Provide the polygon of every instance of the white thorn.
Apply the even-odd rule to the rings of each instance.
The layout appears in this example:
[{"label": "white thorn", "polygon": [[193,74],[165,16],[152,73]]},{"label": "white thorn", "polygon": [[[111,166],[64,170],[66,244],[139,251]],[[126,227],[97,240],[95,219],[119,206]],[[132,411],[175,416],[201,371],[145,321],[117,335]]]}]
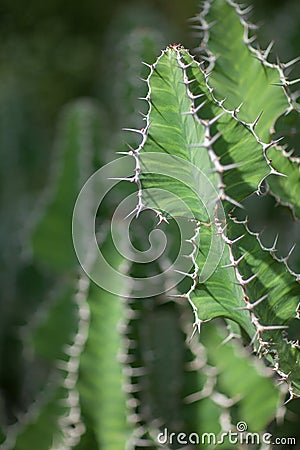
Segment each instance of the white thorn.
[{"label": "white thorn", "polygon": [[252,281],[257,277],[257,274],[255,274],[253,275],[246,280],[242,280],[241,284],[243,285],[247,285],[248,284]]},{"label": "white thorn", "polygon": [[284,68],[287,68],[300,61],[300,56],[298,57],[297,57],[290,61],[286,63],[282,64]]},{"label": "white thorn", "polygon": [[122,177],[118,177],[112,178],[114,177],[108,177],[110,178],[106,178],[109,180],[116,181],[124,181],[133,182],[135,181],[135,177],[130,178]]},{"label": "white thorn", "polygon": [[204,100],[201,104],[197,106],[194,110],[195,113],[199,113],[198,112],[207,102],[207,100]]},{"label": "white thorn", "polygon": [[269,55],[271,50],[272,50],[274,44],[274,40],[273,42],[272,40],[264,52],[264,58],[267,59]]},{"label": "white thorn", "polygon": [[222,112],[210,120],[209,119],[209,123],[207,123],[211,126],[212,125],[222,117],[225,113],[225,111],[222,111]]},{"label": "white thorn", "polygon": [[240,209],[244,209],[244,206],[227,195],[226,194],[222,196],[221,195],[221,200],[226,200],[230,203],[237,207],[242,208]]},{"label": "white thorn", "polygon": [[135,129],[131,128],[122,128],[123,131],[135,132],[136,133],[144,135],[142,134],[144,134],[144,130]]},{"label": "white thorn", "polygon": [[142,64],[151,69],[152,69],[152,65],[149,64],[143,61],[142,60]]}]

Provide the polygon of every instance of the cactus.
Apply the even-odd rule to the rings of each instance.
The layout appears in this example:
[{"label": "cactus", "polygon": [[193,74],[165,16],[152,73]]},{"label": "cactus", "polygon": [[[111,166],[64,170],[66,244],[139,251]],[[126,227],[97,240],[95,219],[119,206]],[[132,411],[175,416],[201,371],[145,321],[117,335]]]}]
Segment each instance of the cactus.
[{"label": "cactus", "polygon": [[[292,82],[287,79],[286,70],[291,64],[269,63],[270,46],[265,52],[254,46],[250,33],[252,29],[239,5],[230,0],[206,0],[192,22],[197,33],[198,45],[194,56],[180,44],[171,44],[152,62],[159,45],[167,40],[160,21],[149,12],[145,27],[136,24],[140,17],[138,8],[132,8],[127,16],[122,9],[113,25],[120,32],[107,38],[111,63],[105,64],[109,76],[102,106],[90,99],[81,99],[65,107],[59,123],[56,145],[54,175],[45,194],[30,219],[31,243],[25,244],[31,265],[30,278],[38,288],[25,296],[35,304],[22,320],[19,340],[23,345],[23,360],[17,367],[24,367],[23,392],[27,395],[11,418],[4,408],[0,412],[6,419],[0,427],[0,441],[2,450],[78,450],[162,448],[178,449],[183,447],[177,442],[163,444],[159,437],[169,433],[201,436],[208,432],[220,437],[243,421],[251,432],[263,434],[294,402],[282,405],[300,395],[299,329],[299,275],[289,267],[289,254],[280,257],[276,241],[268,247],[263,241],[261,232],[255,228],[256,214],[247,210],[247,200],[258,196],[275,199],[280,208],[287,205],[294,218],[299,217],[299,153],[289,151],[298,142],[292,138],[298,122],[299,107]],[[85,183],[97,168],[106,169],[105,187],[117,173],[111,173],[111,166],[124,170],[129,159],[134,173],[121,177],[122,183],[93,217],[102,186]],[[166,248],[154,261],[126,260],[135,252],[128,245],[125,228],[127,223],[135,248],[148,249],[147,234],[159,227],[168,237]],[[136,183],[138,200],[124,221],[112,216],[112,209],[132,192]],[[120,127],[129,126],[128,148],[113,166],[106,165],[107,148],[121,150]],[[72,229],[83,256],[83,273],[74,251],[71,232],[72,213],[77,198]],[[216,448],[208,442],[193,442],[184,448]],[[137,112],[137,96],[143,96],[143,126]],[[97,245],[94,249],[88,226],[95,221]],[[161,243],[151,233],[149,239],[153,255]],[[84,184],[86,202],[78,207],[78,194]],[[225,440],[218,448],[241,448]],[[104,260],[121,276],[110,275]],[[147,77],[139,88],[136,84],[138,76]],[[115,228],[113,237],[109,232],[110,221]],[[111,137],[104,131],[110,123]],[[111,83],[116,85],[115,93],[111,93]],[[98,250],[105,256],[97,260]],[[138,62],[142,58],[147,61],[143,66]]]},{"label": "cactus", "polygon": [[33,240],[33,249],[35,257],[57,271],[71,270],[77,267],[77,259],[73,247],[72,237],[70,233],[73,207],[77,196],[83,184],[94,171],[94,159],[98,157],[99,135],[98,124],[103,122],[104,115],[96,104],[88,99],[81,99],[65,108],[60,121],[56,145],[58,156],[54,170],[53,179],[49,184],[43,199],[44,205],[39,207],[33,221],[36,225],[31,225],[34,229]]},{"label": "cactus", "polygon": [[[256,137],[270,143],[270,135],[276,126],[276,122],[284,116],[293,117],[296,124],[299,113],[299,105],[296,100],[297,94],[291,91],[292,87],[300,80],[288,80],[285,74],[290,67],[297,62],[298,58],[287,63],[272,63],[267,60],[272,47],[272,42],[264,52],[251,44],[255,41],[255,26],[246,21],[247,8],[243,11],[241,7],[233,1],[207,1],[201,13],[193,20],[195,28],[200,32],[201,42],[198,48],[208,61],[207,70],[212,73],[209,79],[209,84],[214,91],[214,94],[219,101],[225,99],[223,106],[230,110],[238,109],[235,116],[240,122],[253,125],[253,131]],[[277,202],[289,206],[297,217],[299,217],[299,199],[297,195],[297,186],[299,182],[299,161],[290,157],[291,155],[278,145],[269,147],[267,154],[275,170],[284,174],[286,177],[268,177],[269,190],[275,197]],[[238,65],[233,63],[239,61]]]},{"label": "cactus", "polygon": [[[299,343],[289,338],[289,324],[299,317],[299,276],[288,268],[288,258],[276,257],[276,242],[269,248],[263,247],[259,235],[250,230],[247,219],[238,221],[237,211],[244,199],[252,194],[263,194],[263,184],[271,179],[280,178],[280,183],[292,202],[297,185],[294,177],[295,165],[287,171],[283,153],[270,138],[271,128],[278,117],[298,108],[289,92],[290,83],[285,77],[280,65],[268,64],[263,53],[255,50],[256,60],[249,53],[255,51],[249,47],[246,23],[240,24],[241,11],[239,7],[230,1],[213,1],[204,3],[204,10],[195,20],[201,30],[205,30],[201,46],[206,52],[208,64],[206,70],[180,45],[169,46],[149,69],[147,102],[149,106],[145,127],[140,131],[143,140],[137,149],[128,151],[136,163],[136,173],[129,181],[136,181],[139,192],[136,210],[138,216],[145,206],[151,208],[159,215],[159,223],[167,219],[168,204],[157,194],[147,195],[147,190],[157,188],[171,191],[185,201],[196,224],[195,234],[200,236],[200,250],[197,260],[192,253],[193,271],[185,274],[191,278],[190,290],[177,294],[190,303],[195,315],[194,326],[199,329],[203,322],[220,316],[235,320],[247,333],[257,355],[264,355],[267,361],[287,384],[290,398],[300,395],[299,372]],[[201,207],[196,194],[199,182],[195,176],[189,176],[193,169],[192,164],[203,171],[218,193],[218,199],[211,198],[209,202],[221,200],[225,211],[225,219],[216,212],[210,225],[211,230],[207,227],[208,217]],[[226,245],[221,261],[210,278],[201,280],[201,271],[208,256],[209,241],[212,234],[219,234]],[[223,23],[219,17],[226,17],[230,23],[226,28],[230,34],[237,32],[241,35],[222,51],[224,39],[219,39]],[[251,88],[263,92],[261,105],[251,93],[249,81],[254,79]],[[237,68],[232,61],[238,54],[245,63]],[[184,213],[179,204],[171,208],[175,216]],[[224,74],[235,83],[235,89],[230,88],[230,83],[224,82]],[[289,183],[295,183],[292,191],[287,190]],[[175,174],[181,166],[182,175]],[[217,21],[210,29],[209,23]]]},{"label": "cactus", "polygon": [[[92,430],[98,448],[108,449],[125,448],[126,442],[130,434],[130,427],[126,421],[126,401],[125,394],[122,390],[125,383],[125,378],[122,373],[122,368],[118,360],[122,348],[120,333],[116,332],[124,315],[123,308],[120,298],[101,289],[92,282],[87,300],[87,304],[90,312],[87,341],[80,358],[78,389],[80,395],[83,419],[87,430]],[[124,261],[116,252],[110,239],[106,238],[102,246],[104,253],[117,269]]]}]

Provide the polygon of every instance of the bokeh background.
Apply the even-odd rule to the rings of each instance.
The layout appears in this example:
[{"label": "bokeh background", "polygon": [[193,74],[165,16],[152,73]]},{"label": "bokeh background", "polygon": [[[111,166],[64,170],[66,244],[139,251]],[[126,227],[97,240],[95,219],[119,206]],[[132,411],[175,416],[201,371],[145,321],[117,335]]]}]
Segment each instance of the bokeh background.
[{"label": "bokeh background", "polygon": [[[93,102],[99,110],[99,128],[97,134],[99,152],[96,158],[95,167],[114,159],[115,152],[123,149],[125,137],[121,127],[141,126],[141,119],[137,112],[142,109],[138,100],[145,87],[138,78],[146,72],[140,61],[152,63],[163,47],[170,43],[182,43],[192,50],[197,44],[187,21],[198,11],[198,2],[194,0],[149,0],[131,1],[113,0],[106,2],[95,0],[64,2],[60,0],[31,0],[27,2],[0,0],[0,157],[1,209],[0,232],[1,291],[0,310],[0,420],[5,426],[14,423],[19,413],[25,409],[32,399],[30,383],[26,377],[22,329],[53,287],[53,274],[32,258],[31,235],[49,185],[60,149],[58,136],[62,117],[68,105],[81,99]],[[266,47],[271,40],[275,41],[272,57],[285,61],[298,56],[300,47],[300,0],[254,0],[252,20],[260,25],[257,35],[262,47]],[[300,64],[294,69],[293,78],[300,75]],[[290,408],[294,414],[299,407],[296,402]]]}]

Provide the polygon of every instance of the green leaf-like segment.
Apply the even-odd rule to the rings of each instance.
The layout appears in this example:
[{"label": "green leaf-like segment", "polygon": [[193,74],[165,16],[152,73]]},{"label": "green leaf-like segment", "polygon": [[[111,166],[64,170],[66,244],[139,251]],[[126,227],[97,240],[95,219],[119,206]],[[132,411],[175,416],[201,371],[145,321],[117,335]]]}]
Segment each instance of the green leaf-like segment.
[{"label": "green leaf-like segment", "polygon": [[279,390],[275,387],[270,378],[270,371],[265,369],[254,357],[249,355],[242,347],[238,341],[223,342],[226,337],[221,327],[214,323],[203,326],[203,330],[202,341],[205,346],[208,362],[217,368],[217,388],[231,399],[234,404],[234,399],[240,398],[236,405],[239,410],[238,417],[242,417],[251,431],[260,431],[264,429],[276,413],[279,400]]},{"label": "green leaf-like segment", "polygon": [[[151,104],[147,120],[147,125],[143,131],[143,140],[140,147],[136,150],[135,155],[146,152],[157,152],[176,156],[185,160],[201,169],[219,192],[221,198],[235,204],[254,191],[258,190],[262,181],[272,170],[265,156],[264,148],[253,136],[251,132],[241,124],[232,120],[231,114],[226,114],[213,98],[207,84],[207,77],[198,64],[185,50],[175,46],[171,46],[165,50],[152,67],[148,79],[149,91],[146,99]],[[204,219],[199,208],[199,200],[183,187],[181,183],[175,183],[164,177],[152,178],[143,180],[145,173],[150,171],[145,162],[145,169],[142,173],[141,177],[144,187],[149,188],[158,186],[179,192],[181,198],[185,200],[199,220]],[[197,188],[197,181],[191,177],[191,168],[188,164],[181,167],[182,178],[189,181],[190,189]],[[150,167],[157,174],[162,173],[161,160],[159,159],[156,167]],[[179,172],[174,160],[174,173]],[[167,164],[172,171],[171,157]],[[243,151],[247,152],[248,159],[243,158]],[[144,158],[141,154],[141,165]]]},{"label": "green leaf-like segment", "polygon": [[[250,314],[250,318],[256,329],[257,352],[267,356],[283,380],[287,380],[291,396],[300,394],[300,354],[299,341],[294,341],[290,335],[289,326],[298,316],[300,289],[299,279],[287,269],[285,260],[276,259],[276,244],[268,249],[263,247],[257,234],[249,230],[247,223],[239,223],[235,218],[233,223],[228,226],[228,235],[233,239],[244,234],[243,238],[232,244],[233,258],[235,262],[243,255],[242,259],[236,266],[237,277],[242,285],[246,307]],[[251,281],[245,283],[246,279]]]},{"label": "green leaf-like segment", "polygon": [[[129,427],[126,421],[126,408],[125,395],[123,391],[124,378],[121,365],[118,359],[122,345],[121,338],[118,328],[124,313],[122,303],[119,297],[106,291],[92,283],[87,298],[90,314],[88,336],[85,348],[81,356],[78,387],[81,401],[83,418],[86,426],[93,431],[99,448],[107,450],[113,450],[117,448],[124,448],[129,434]],[[101,249],[106,258],[110,258],[110,262],[115,268],[119,268],[124,259],[116,252],[113,242],[107,237]]]},{"label": "green leaf-like segment", "polygon": [[281,87],[285,79],[282,69],[278,66],[267,61],[268,52],[264,52],[257,50],[250,44],[252,40],[250,34],[252,26],[246,22],[244,15],[238,4],[231,0],[207,0],[204,4],[202,11],[195,19],[195,28],[203,27],[201,32],[202,42],[199,47],[209,58],[209,67],[210,77],[209,82],[218,100],[226,99],[223,104],[229,111],[241,107],[237,112],[237,118],[247,123],[252,123],[261,115],[256,127],[256,133],[264,140],[268,140],[271,127],[274,125],[276,118],[282,115],[289,108],[291,101],[286,94],[285,90]]},{"label": "green leaf-like segment", "polygon": [[55,180],[53,180],[52,190],[48,192],[44,207],[44,214],[39,219],[33,235],[33,248],[35,257],[56,271],[76,269],[78,262],[73,247],[71,229],[73,208],[78,194],[83,184],[93,172],[93,164],[99,139],[99,126],[102,122],[99,110],[95,104],[88,100],[80,100],[67,106],[59,122],[57,142],[58,161],[56,167]]},{"label": "green leaf-like segment", "polygon": [[84,303],[85,287],[88,283],[86,279],[81,279],[75,291],[74,287],[68,285],[51,303],[45,311],[39,323],[28,332],[28,349],[47,373],[42,378],[39,389],[34,402],[24,414],[20,417],[19,422],[9,428],[2,448],[9,450],[26,450],[30,448],[38,448],[42,450],[69,448],[76,443],[82,431],[82,424],[78,413],[79,403],[79,397],[75,386],[76,376],[79,364],[78,354],[81,350],[82,333],[80,316],[82,312],[82,300]]},{"label": "green leaf-like segment", "polygon": [[272,161],[272,165],[287,176],[285,177],[270,176],[267,181],[271,193],[275,198],[278,204],[289,207],[294,217],[298,220],[300,219],[300,198],[299,194],[300,182],[300,162],[299,158],[293,158],[281,148],[270,148],[268,155]]},{"label": "green leaf-like segment", "polygon": [[[93,171],[99,140],[99,126],[101,122],[101,114],[93,102],[82,100],[68,106],[64,112],[60,126],[58,141],[59,159],[57,174],[50,197],[45,206],[45,212],[33,234],[34,256],[59,274],[57,285],[64,285],[63,294],[55,293],[51,306],[42,305],[38,324],[33,327],[27,326],[28,353],[34,356],[34,367],[38,366],[36,394],[32,405],[8,431],[3,449],[26,450],[30,448],[45,450],[66,450],[81,446],[112,449],[125,447],[127,427],[125,397],[122,391],[123,377],[122,370],[117,358],[121,340],[116,328],[122,314],[120,299],[92,285],[86,275],[78,276],[78,264],[73,247],[71,230],[72,214],[76,197],[82,185]],[[94,261],[93,253],[89,249],[86,225],[91,215],[90,205],[97,201],[97,193],[89,191],[89,200],[80,211],[80,244],[85,250],[85,257],[90,268]],[[114,257],[111,242],[106,242],[104,251],[115,266],[119,266],[124,260],[118,255]]]},{"label": "green leaf-like segment", "polygon": [[[267,145],[262,142],[254,130],[254,126],[237,119],[235,111],[226,110],[221,102],[216,100],[208,81],[208,77],[195,60],[182,47],[175,45],[167,48],[150,69],[148,80],[149,91],[146,99],[150,105],[145,128],[141,131],[142,141],[138,149],[130,151],[136,162],[136,174],[130,181],[136,181],[139,189],[137,215],[146,205],[152,207],[163,221],[168,201],[155,193],[148,194],[146,189],[157,188],[172,192],[187,204],[197,224],[190,257],[194,266],[193,272],[188,274],[191,279],[190,291],[178,294],[192,304],[196,319],[195,324],[199,327],[202,322],[220,316],[236,321],[248,334],[258,353],[263,353],[288,385],[291,396],[299,394],[299,371],[298,344],[281,338],[281,334],[295,316],[299,297],[299,283],[283,262],[277,261],[246,228],[216,215],[211,225],[203,223],[207,218],[197,196],[198,180],[194,175],[193,167],[202,170],[208,180],[214,187],[227,212],[250,194],[260,190],[261,181],[269,174],[275,172],[266,155]],[[207,259],[211,240],[216,233],[225,241],[225,248],[217,268],[210,278],[198,281],[198,276]],[[186,214],[179,204],[171,210],[180,215]],[[200,250],[197,254],[195,240],[200,235]],[[280,293],[288,299],[280,304]],[[179,170],[176,157],[181,158],[182,163]],[[218,131],[221,135],[216,139]]]},{"label": "green leaf-like segment", "polygon": [[[258,188],[261,181],[270,170],[265,158],[263,150],[250,131],[223,111],[213,99],[206,83],[205,75],[195,60],[183,49],[177,46],[167,48],[152,67],[148,80],[149,90],[147,98],[150,104],[147,126],[143,131],[143,140],[141,146],[132,154],[142,169],[140,176],[136,176],[140,192],[138,209],[143,206],[143,189],[154,187],[172,191],[185,202],[196,220],[201,221],[208,220],[203,213],[197,192],[199,188],[196,177],[191,176],[194,167],[201,169],[215,188],[216,195],[225,201],[225,205],[235,204]],[[203,310],[204,318],[222,315],[237,320],[237,314],[233,308],[240,305],[242,295],[237,293],[238,288],[233,284],[234,274],[228,270],[224,279],[224,272],[215,273],[214,286],[217,292],[211,294],[207,291],[209,300],[206,304],[207,312]],[[209,228],[201,233],[202,251],[207,255],[212,235],[218,231],[212,227],[212,232]],[[198,98],[205,99],[207,103],[203,109],[203,118],[196,101]],[[251,155],[248,162],[241,159],[246,147]],[[199,82],[193,93],[189,87],[194,77]],[[175,156],[185,161],[179,166],[176,158],[161,158],[166,154]],[[213,137],[217,131],[222,133],[219,141],[215,142]],[[146,158],[148,152],[161,154],[151,159]],[[167,173],[173,173],[175,179],[165,178]],[[216,286],[221,286],[222,298],[218,300],[221,295]],[[152,205],[158,204],[158,195]],[[243,328],[247,323],[241,319]],[[229,286],[225,293],[224,285]],[[220,117],[217,121],[215,126],[215,117]],[[151,201],[147,198],[147,207]],[[183,212],[174,210],[179,214]]]},{"label": "green leaf-like segment", "polygon": [[[226,109],[234,112],[234,117],[249,127],[258,141],[270,143],[276,120],[286,114],[299,116],[299,106],[295,102],[290,92],[290,83],[286,77],[284,68],[290,65],[271,63],[267,60],[271,47],[264,52],[251,45],[252,40],[250,33],[253,26],[246,21],[244,14],[238,4],[231,0],[207,0],[199,16],[195,16],[195,28],[200,30],[202,41],[199,47],[200,53],[204,53],[208,58],[209,84],[215,98]],[[268,177],[271,192],[279,203],[289,206],[299,219],[300,215],[299,197],[295,194],[300,181],[299,172],[299,162],[287,157],[282,148],[270,146],[267,150],[267,156],[275,171],[284,174],[285,177]]]}]

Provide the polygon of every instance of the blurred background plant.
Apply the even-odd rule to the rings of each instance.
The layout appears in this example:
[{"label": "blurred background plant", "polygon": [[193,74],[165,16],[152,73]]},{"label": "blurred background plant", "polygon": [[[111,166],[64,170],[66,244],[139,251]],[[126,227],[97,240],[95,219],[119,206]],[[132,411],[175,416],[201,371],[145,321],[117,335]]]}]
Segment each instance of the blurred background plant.
[{"label": "blurred background plant", "polygon": [[[54,449],[63,448],[94,449],[102,448],[121,449],[126,439],[138,448],[151,441],[152,426],[161,426],[154,421],[162,415],[165,422],[171,426],[184,423],[187,430],[218,431],[220,419],[224,418],[224,404],[206,398],[200,409],[181,410],[176,401],[156,406],[170,383],[166,376],[155,382],[159,387],[156,393],[152,379],[145,402],[148,407],[149,428],[135,418],[141,428],[126,424],[125,409],[126,398],[120,394],[123,382],[120,366],[115,359],[121,345],[116,326],[124,316],[124,311],[143,307],[139,305],[125,305],[89,283],[80,272],[72,247],[70,220],[75,199],[83,183],[95,170],[116,157],[115,152],[124,150],[124,139],[131,145],[136,145],[135,138],[124,136],[121,127],[141,127],[143,122],[138,113],[144,106],[137,98],[145,96],[145,85],[138,79],[148,73],[140,61],[152,63],[166,45],[173,42],[181,42],[190,49],[196,45],[186,20],[197,12],[197,0],[180,1],[150,0],[142,2],[114,0],[106,4],[95,0],[67,2],[31,0],[28,4],[3,0],[0,6],[0,105],[1,201],[0,244],[1,265],[0,342],[0,437],[4,449]],[[173,336],[168,352],[158,356],[163,362],[175,344],[178,351],[177,356],[187,363],[204,350],[199,347],[194,355],[185,344],[184,312],[175,304],[153,299],[145,302],[145,311],[139,311],[145,323],[139,330],[132,325],[133,341],[143,334],[145,345],[139,356],[141,365],[148,365],[144,355],[158,348],[160,340]],[[296,0],[279,1],[255,0],[252,20],[263,24],[256,34],[263,48],[272,40],[276,42],[273,53],[285,62],[299,54],[300,30],[300,3]],[[268,426],[279,435],[298,435],[299,400],[287,405],[286,419]],[[262,430],[274,417],[279,395],[269,383],[271,405],[265,420],[252,420],[245,400],[233,413],[237,418],[240,407],[253,430]],[[204,386],[216,363],[213,350],[207,345],[209,367],[200,374],[194,370],[186,386],[181,386],[187,396]],[[102,233],[101,242],[116,265],[121,264],[105,237],[107,223],[120,197],[112,194],[111,201],[98,219]],[[231,399],[238,395],[222,378],[215,380],[215,388]],[[262,219],[276,229],[280,224],[266,213],[265,203],[261,209]],[[162,324],[168,332],[157,340],[151,338],[150,328],[161,330]],[[222,333],[214,335],[208,326],[206,341],[221,340]],[[57,360],[75,366],[57,369]],[[131,404],[142,402],[137,393],[131,397]],[[80,344],[76,339],[84,334],[88,342]],[[130,357],[130,350],[123,348],[123,359]],[[233,358],[233,350],[229,345],[227,361]],[[209,417],[218,417],[218,424],[211,425]],[[259,376],[257,371],[248,369],[253,379]],[[249,363],[240,361],[241,373]],[[257,385],[265,386],[266,381],[258,378]],[[97,307],[104,297],[106,308]],[[299,254],[295,255],[295,265],[299,268]],[[296,78],[300,74],[299,65],[294,69]],[[70,381],[68,377],[76,372],[76,380]],[[84,309],[90,310],[89,323]],[[299,142],[293,140],[293,146],[299,149]],[[105,395],[113,389],[114,396]],[[116,419],[112,426],[109,416]]]}]

